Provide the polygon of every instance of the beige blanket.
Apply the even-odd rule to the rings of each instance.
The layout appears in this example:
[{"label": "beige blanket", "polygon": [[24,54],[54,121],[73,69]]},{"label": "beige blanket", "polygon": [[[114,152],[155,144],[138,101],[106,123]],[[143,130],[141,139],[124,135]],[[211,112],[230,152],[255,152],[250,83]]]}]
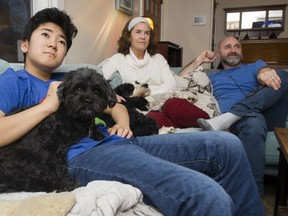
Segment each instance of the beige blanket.
[{"label": "beige blanket", "polygon": [[174,75],[175,80],[176,82],[177,88],[168,92],[160,94],[151,95],[145,98],[149,101],[149,106],[150,110],[161,110],[161,108],[167,99],[172,98],[178,98],[185,99],[206,112],[211,118],[219,115],[220,111],[218,103],[216,99],[214,98],[213,93],[212,85],[208,76],[204,71],[203,67],[199,66],[196,70],[183,77],[177,76],[179,75]]}]

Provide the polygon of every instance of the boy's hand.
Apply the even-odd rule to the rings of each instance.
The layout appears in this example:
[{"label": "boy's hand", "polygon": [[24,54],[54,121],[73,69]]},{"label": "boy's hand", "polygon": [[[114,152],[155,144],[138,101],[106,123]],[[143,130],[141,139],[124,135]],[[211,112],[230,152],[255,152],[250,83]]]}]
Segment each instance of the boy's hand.
[{"label": "boy's hand", "polygon": [[51,82],[48,90],[46,96],[45,100],[43,102],[50,110],[53,113],[57,111],[59,107],[60,103],[57,92],[58,90],[58,86],[62,83],[59,81],[53,81],[55,82]]},{"label": "boy's hand", "polygon": [[131,128],[126,128],[119,126],[121,125],[115,124],[114,126],[108,129],[108,131],[111,135],[114,134],[115,134],[122,137],[127,138],[131,138],[133,136],[133,132],[129,129]]}]

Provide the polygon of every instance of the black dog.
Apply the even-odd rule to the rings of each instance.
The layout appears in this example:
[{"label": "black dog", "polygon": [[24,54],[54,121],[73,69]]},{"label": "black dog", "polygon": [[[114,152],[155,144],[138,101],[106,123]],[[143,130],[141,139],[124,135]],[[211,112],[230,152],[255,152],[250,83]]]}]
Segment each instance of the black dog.
[{"label": "black dog", "polygon": [[[130,119],[130,127],[135,137],[139,136],[154,135],[159,133],[159,128],[155,120],[146,116],[137,110],[144,111],[148,111],[149,103],[144,97],[150,95],[150,90],[148,84],[139,84],[138,82],[136,86],[130,83],[125,83],[120,85],[115,88],[115,93],[123,97],[127,101],[122,101],[122,104],[125,105],[128,111]],[[106,123],[109,128],[115,124],[110,115],[103,114],[102,118]]]},{"label": "black dog", "polygon": [[103,139],[104,136],[96,129],[94,122],[94,118],[102,113],[107,106],[113,107],[116,102],[116,98],[115,93],[103,76],[99,74],[94,70],[86,68],[82,68],[65,74],[63,82],[59,85],[58,94],[60,101],[60,106],[57,112],[49,116],[23,137],[12,144],[0,148],[0,192],[23,191],[44,191],[48,192],[55,191],[70,191],[79,186],[78,182],[68,176],[68,172],[66,160],[66,155],[67,151],[70,146],[79,142],[83,137],[88,135],[96,140]]}]

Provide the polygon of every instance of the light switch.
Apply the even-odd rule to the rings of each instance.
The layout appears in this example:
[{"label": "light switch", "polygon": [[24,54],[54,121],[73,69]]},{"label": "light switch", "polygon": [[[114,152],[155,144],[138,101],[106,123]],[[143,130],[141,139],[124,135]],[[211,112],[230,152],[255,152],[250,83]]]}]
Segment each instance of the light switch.
[{"label": "light switch", "polygon": [[206,16],[196,16],[194,17],[193,18],[193,25],[206,25]]}]

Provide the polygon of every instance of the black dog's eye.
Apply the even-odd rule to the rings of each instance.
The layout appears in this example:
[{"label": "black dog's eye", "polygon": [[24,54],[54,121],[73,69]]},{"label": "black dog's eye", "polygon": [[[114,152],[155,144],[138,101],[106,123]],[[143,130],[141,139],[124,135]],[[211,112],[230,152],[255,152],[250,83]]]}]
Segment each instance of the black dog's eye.
[{"label": "black dog's eye", "polygon": [[102,93],[101,89],[100,89],[96,87],[92,88],[93,93],[98,94],[96,95],[100,95]]},{"label": "black dog's eye", "polygon": [[76,89],[78,92],[82,92],[83,90],[83,88],[79,87]]}]

